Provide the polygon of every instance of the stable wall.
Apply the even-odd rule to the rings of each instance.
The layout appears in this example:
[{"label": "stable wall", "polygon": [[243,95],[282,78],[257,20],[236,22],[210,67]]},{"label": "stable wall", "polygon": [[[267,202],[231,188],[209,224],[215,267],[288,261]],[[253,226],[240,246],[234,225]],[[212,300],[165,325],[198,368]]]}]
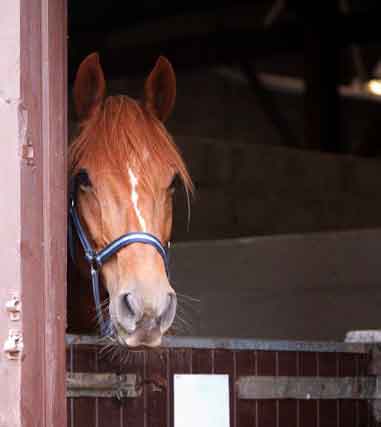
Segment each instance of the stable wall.
[{"label": "stable wall", "polygon": [[[192,206],[192,215],[189,231],[186,225],[187,214],[183,194],[179,191],[176,196],[174,231],[174,241],[186,241],[227,238],[245,236],[283,234],[370,228],[381,226],[381,200],[379,196],[381,179],[381,157],[359,157],[349,154],[363,151],[377,154],[379,121],[381,110],[381,103],[342,97],[341,127],[346,143],[347,155],[334,155],[306,149],[308,145],[303,133],[303,99],[301,95],[272,92],[274,103],[294,134],[295,147],[284,147],[281,134],[276,131],[270,117],[263,112],[260,102],[247,81],[237,70],[224,68],[209,69],[181,70],[177,73],[177,97],[175,109],[167,124],[188,165],[196,186],[196,196]],[[110,93],[122,93],[137,97],[141,97],[144,75],[137,79],[124,79],[109,82]]]},{"label": "stable wall", "polygon": [[215,239],[245,236],[304,233],[326,231],[372,228],[381,226],[381,199],[380,194],[381,172],[381,159],[371,159],[340,155],[335,155],[278,146],[270,146],[232,141],[177,136],[176,141],[180,147],[189,166],[190,172],[196,184],[196,192],[192,205],[190,226],[188,231],[186,225],[186,208],[182,191],[177,192],[175,203],[174,241]]},{"label": "stable wall", "polygon": [[[188,335],[245,337],[273,339],[343,340],[347,331],[352,330],[381,328],[380,308],[381,304],[381,229],[370,230],[251,238],[214,241],[206,241],[175,244],[172,251],[172,280],[179,297],[179,314],[183,320],[178,319],[176,323],[179,332]],[[182,297],[183,293],[200,300],[199,302]]]}]

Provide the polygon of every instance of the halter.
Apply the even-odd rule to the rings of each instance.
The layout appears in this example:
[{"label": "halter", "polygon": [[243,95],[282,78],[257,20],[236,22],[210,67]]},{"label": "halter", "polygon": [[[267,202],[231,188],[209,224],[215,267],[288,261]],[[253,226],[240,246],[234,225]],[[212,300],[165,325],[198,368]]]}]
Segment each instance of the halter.
[{"label": "halter", "polygon": [[75,262],[75,254],[74,235],[73,230],[75,230],[83,249],[85,258],[90,267],[93,297],[102,336],[107,334],[111,331],[111,326],[106,324],[102,312],[100,298],[100,279],[99,274],[101,268],[106,261],[124,247],[136,243],[147,244],[155,248],[163,260],[167,276],[169,276],[169,272],[168,265],[169,265],[168,254],[169,244],[165,248],[158,238],[151,234],[144,232],[130,232],[123,235],[113,241],[97,252],[93,248],[89,240],[81,223],[76,206],[78,186],[82,183],[90,183],[86,170],[80,170],[77,174],[72,177],[70,181],[69,200],[69,246],[71,257]]}]

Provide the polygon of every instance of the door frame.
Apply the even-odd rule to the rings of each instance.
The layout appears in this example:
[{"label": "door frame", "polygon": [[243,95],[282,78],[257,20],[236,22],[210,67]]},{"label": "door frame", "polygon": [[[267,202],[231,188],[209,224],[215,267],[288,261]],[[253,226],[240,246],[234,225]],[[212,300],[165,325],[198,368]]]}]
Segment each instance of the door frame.
[{"label": "door frame", "polygon": [[67,4],[66,0],[20,0],[20,87],[19,134],[21,150],[20,179],[20,216],[21,234],[20,247],[23,354],[21,360],[20,400],[21,404],[21,425],[27,427],[62,427],[66,426],[66,369],[65,346],[66,315],[67,203]]}]

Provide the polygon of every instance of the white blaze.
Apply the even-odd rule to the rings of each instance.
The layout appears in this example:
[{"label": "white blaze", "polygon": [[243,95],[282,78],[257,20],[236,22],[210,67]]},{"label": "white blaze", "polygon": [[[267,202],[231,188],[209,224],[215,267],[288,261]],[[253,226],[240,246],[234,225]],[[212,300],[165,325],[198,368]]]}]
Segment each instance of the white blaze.
[{"label": "white blaze", "polygon": [[143,231],[146,232],[146,224],[141,212],[138,206],[138,202],[139,196],[137,191],[138,179],[130,168],[128,168],[128,172],[131,186],[131,200],[137,217],[140,225],[141,226]]}]

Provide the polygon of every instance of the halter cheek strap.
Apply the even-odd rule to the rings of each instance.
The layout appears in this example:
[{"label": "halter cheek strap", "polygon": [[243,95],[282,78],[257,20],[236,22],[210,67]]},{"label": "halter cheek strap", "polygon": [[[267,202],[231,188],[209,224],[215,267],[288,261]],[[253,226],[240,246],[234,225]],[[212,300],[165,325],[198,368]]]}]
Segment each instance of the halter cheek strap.
[{"label": "halter cheek strap", "polygon": [[108,335],[111,331],[111,325],[107,325],[104,319],[101,307],[100,296],[100,279],[99,275],[101,267],[115,254],[123,248],[129,245],[137,243],[150,245],[155,248],[160,255],[164,263],[166,273],[169,278],[169,270],[168,247],[164,247],[160,240],[152,234],[141,232],[132,232],[124,234],[110,243],[99,251],[95,251],[92,246],[81,223],[76,207],[78,186],[84,181],[90,182],[86,172],[82,170],[72,177],[70,182],[69,199],[69,248],[72,259],[75,263],[75,254],[74,231],[76,232],[84,252],[85,258],[89,264],[90,268],[93,296],[98,319],[102,335]]}]

